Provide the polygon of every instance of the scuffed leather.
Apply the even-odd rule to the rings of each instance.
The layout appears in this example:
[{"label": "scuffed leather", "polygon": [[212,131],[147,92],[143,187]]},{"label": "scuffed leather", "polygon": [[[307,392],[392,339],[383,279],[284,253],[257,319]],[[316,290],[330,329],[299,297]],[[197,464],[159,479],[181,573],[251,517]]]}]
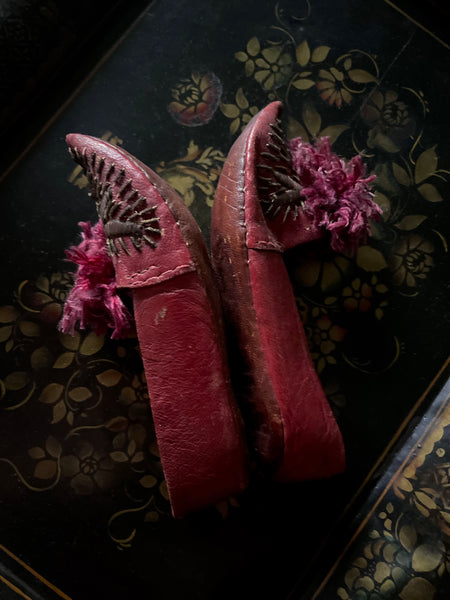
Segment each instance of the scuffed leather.
[{"label": "scuffed leather", "polygon": [[281,103],[275,102],[256,115],[235,143],[230,151],[219,182],[212,215],[211,239],[213,263],[221,288],[225,314],[240,361],[247,375],[241,380],[242,398],[251,417],[249,422],[253,439],[262,462],[272,470],[277,480],[300,480],[326,477],[342,471],[345,465],[345,455],[342,437],[327,401],[310,357],[306,339],[282,256],[283,249],[316,239],[321,235],[302,214],[296,222],[290,216],[283,224],[280,218],[273,221],[266,221],[259,201],[256,170],[261,152],[267,147],[269,125],[280,115]]},{"label": "scuffed leather", "polygon": [[139,251],[128,243],[129,255],[122,250],[113,257],[118,286],[131,289],[138,337],[147,380],[156,434],[174,516],[179,517],[242,491],[247,486],[247,454],[241,417],[231,388],[220,299],[215,285],[205,244],[199,228],[182,200],[171,187],[142,163],[124,151],[98,139],[72,133],[67,139],[70,148],[85,149],[88,157],[93,153],[105,159],[104,174],[111,163],[124,169],[126,177],[151,206],[155,206],[161,232],[155,248],[145,245]]}]

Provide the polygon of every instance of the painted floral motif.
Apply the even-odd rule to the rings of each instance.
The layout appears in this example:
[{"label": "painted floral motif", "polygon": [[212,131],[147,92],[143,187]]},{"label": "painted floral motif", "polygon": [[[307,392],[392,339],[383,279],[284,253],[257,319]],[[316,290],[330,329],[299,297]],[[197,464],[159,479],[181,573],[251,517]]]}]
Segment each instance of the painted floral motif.
[{"label": "painted floral motif", "polygon": [[62,457],[61,461],[62,475],[70,480],[70,485],[77,494],[82,495],[91,495],[98,488],[104,492],[112,488],[118,475],[114,473],[114,462],[108,455],[101,451],[97,450],[88,442],[83,442],[73,453]]},{"label": "painted floral motif", "polygon": [[449,451],[448,427],[450,423],[450,408],[447,400],[441,408],[439,420],[431,424],[413,452],[394,477],[384,495],[384,504],[370,518],[369,523],[362,534],[346,570],[339,579],[340,583],[336,589],[336,597],[342,600],[387,600],[393,598],[431,600],[436,597],[439,579],[450,571],[450,564],[446,541],[449,535],[448,466],[447,458]]},{"label": "painted floral motif", "polygon": [[277,88],[286,83],[292,71],[293,58],[288,52],[284,51],[283,45],[273,45],[262,49],[258,38],[254,37],[247,43],[246,52],[237,52],[235,56],[240,61],[244,63],[245,71],[247,76],[254,76],[255,80],[262,86],[264,90],[271,90]]},{"label": "painted floral motif", "polygon": [[162,162],[155,168],[156,172],[170,184],[180,195],[188,207],[195,203],[203,205],[205,202],[208,207],[213,205],[216,184],[226,157],[222,152],[210,146],[203,150],[191,140],[185,156],[166,163]]},{"label": "painted floral motif", "polygon": [[335,67],[331,67],[329,70],[321,69],[318,75],[317,89],[320,91],[320,97],[330,105],[336,104],[335,105],[340,108],[343,103],[350,104],[352,97],[351,93],[346,88],[344,84],[344,73]]},{"label": "painted floral motif", "polygon": [[387,90],[383,92],[378,89],[373,91],[369,97],[367,102],[361,109],[361,115],[364,121],[369,127],[367,139],[368,148],[379,149],[392,153],[398,152],[404,143],[414,132],[416,124],[409,107],[404,100],[400,100],[397,92],[393,90]]},{"label": "painted floral motif", "polygon": [[[309,143],[317,136],[329,136],[336,150],[346,158],[357,152],[366,156],[371,171],[377,174],[377,200],[384,212],[382,221],[373,228],[373,237],[353,255],[332,253],[324,244],[302,249],[292,260],[291,272],[300,312],[308,334],[312,355],[332,405],[345,417],[346,399],[339,385],[337,366],[343,356],[350,368],[373,374],[391,368],[399,354],[391,336],[381,350],[389,357],[380,364],[356,351],[350,360],[344,346],[354,335],[361,316],[375,331],[389,312],[391,296],[402,293],[401,301],[410,301],[405,292],[422,293],[448,244],[444,233],[439,232],[439,217],[448,175],[443,151],[431,141],[426,119],[430,109],[422,90],[412,90],[406,72],[403,82],[380,81],[377,58],[364,50],[349,49],[340,55],[327,39],[314,43],[297,24],[310,18],[311,3],[301,19],[288,20],[277,5],[274,26],[266,35],[252,36],[234,56],[243,76],[222,96],[222,84],[215,74],[194,72],[174,85],[168,110],[177,123],[191,127],[207,124],[221,106],[220,117],[232,136],[237,136],[258,110],[271,100],[278,99],[285,103],[289,137],[300,136]],[[72,281],[67,273],[56,273],[19,286],[14,304],[0,307],[0,350],[4,370],[0,384],[0,397],[6,416],[31,406],[37,407],[51,433],[35,440],[24,440],[23,462],[19,465],[8,459],[8,448],[2,448],[0,467],[11,488],[18,485],[36,493],[62,486],[76,497],[100,490],[118,501],[108,516],[108,535],[120,549],[130,547],[138,529],[168,517],[170,509],[148,403],[148,394],[135,339],[113,346],[103,338],[83,331],[74,337],[59,335],[55,327]],[[432,541],[428,529],[450,535],[449,454],[442,430],[425,442],[414,460],[399,474],[391,494],[376,516],[376,523],[335,590],[335,597],[345,600],[399,598],[432,600],[436,581],[450,570],[444,547]],[[217,180],[225,159],[224,151],[191,141],[185,155],[160,164],[155,169],[179,192],[189,207],[212,207]],[[88,183],[79,166],[69,174],[69,182],[82,189]],[[239,506],[234,499],[216,507],[223,518]],[[123,141],[108,131],[101,137],[119,145]],[[437,467],[430,464],[431,455],[441,459]],[[416,528],[414,517],[418,515],[424,528]]]},{"label": "painted floral motif", "polygon": [[334,324],[328,315],[324,314],[317,319],[312,327],[307,328],[308,337],[310,341],[311,356],[316,365],[316,369],[319,374],[324,370],[327,364],[336,364],[336,358],[335,353],[338,345],[344,338],[346,333],[344,329],[336,324]]},{"label": "painted floral motif", "polygon": [[233,119],[233,120],[230,126],[230,133],[234,134],[238,131],[242,131],[250,121],[252,117],[256,115],[259,110],[257,106],[250,106],[249,102],[244,93],[242,88],[239,88],[236,93],[235,98],[235,104],[222,104],[221,109],[224,115],[229,118]]},{"label": "painted floral motif", "polygon": [[198,72],[193,72],[190,76],[182,79],[171,91],[173,101],[168,105],[168,109],[173,118],[182,125],[190,127],[203,125],[209,122],[213,116],[219,104],[222,92],[222,85],[217,76],[213,73],[202,74]]},{"label": "painted floral motif", "polygon": [[420,281],[425,279],[434,265],[432,256],[434,248],[430,241],[424,239],[418,234],[413,233],[401,239],[393,248],[389,266],[392,272],[392,279],[393,283],[399,286],[406,286],[414,289]]}]

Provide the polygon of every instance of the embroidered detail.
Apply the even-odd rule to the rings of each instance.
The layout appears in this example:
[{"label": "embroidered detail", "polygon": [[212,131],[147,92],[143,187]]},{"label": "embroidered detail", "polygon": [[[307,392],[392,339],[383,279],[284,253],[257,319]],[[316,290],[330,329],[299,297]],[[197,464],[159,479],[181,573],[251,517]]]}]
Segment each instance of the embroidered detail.
[{"label": "embroidered detail", "polygon": [[266,144],[267,150],[259,153],[264,161],[257,165],[258,189],[263,210],[266,218],[273,219],[282,211],[284,211],[283,221],[285,221],[288,215],[292,212],[294,219],[298,216],[299,207],[304,205],[300,194],[302,187],[291,164],[291,156],[280,126],[281,122],[278,118],[275,123],[270,123],[269,140]]},{"label": "embroidered detail", "polygon": [[99,216],[102,222],[106,238],[106,247],[110,255],[118,255],[122,249],[128,256],[131,252],[125,240],[128,239],[137,251],[141,251],[144,243],[154,249],[161,234],[159,224],[159,218],[155,214],[157,206],[148,206],[147,198],[143,196],[134,188],[132,179],[126,177],[126,170],[122,168],[117,171],[115,163],[109,164],[105,170],[106,157],[99,157],[93,151],[88,158],[85,148],[81,149],[74,147],[69,149],[70,154],[83,168],[87,176],[89,184],[89,195],[95,199]]}]

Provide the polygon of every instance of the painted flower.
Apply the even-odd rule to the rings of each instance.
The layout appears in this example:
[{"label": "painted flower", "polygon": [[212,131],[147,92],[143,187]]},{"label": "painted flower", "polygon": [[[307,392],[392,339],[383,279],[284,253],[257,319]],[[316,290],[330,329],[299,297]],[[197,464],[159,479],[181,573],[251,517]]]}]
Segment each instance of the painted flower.
[{"label": "painted flower", "polygon": [[362,282],[360,278],[357,278],[352,281],[350,285],[345,287],[342,292],[344,308],[350,311],[366,312],[370,309],[373,292],[371,287],[366,282]]},{"label": "painted flower", "polygon": [[209,122],[213,116],[219,104],[222,93],[222,85],[217,76],[213,73],[207,73],[202,75],[197,72],[193,72],[190,77],[182,79],[171,91],[173,101],[169,104],[168,109],[173,118],[182,125],[191,127],[203,125]]},{"label": "painted flower", "polygon": [[256,68],[254,76],[257,82],[260,83],[265,90],[275,89],[286,83],[292,71],[293,60],[290,54],[283,52],[283,47],[279,45],[263,49],[260,57],[256,58],[255,62]]},{"label": "painted flower", "polygon": [[84,441],[72,454],[62,457],[61,462],[62,477],[70,479],[70,485],[78,495],[90,495],[98,488],[103,491],[110,490],[115,481],[114,464],[113,460],[106,454],[100,451],[95,450],[93,446],[88,442]]},{"label": "painted flower", "polygon": [[392,279],[395,284],[399,286],[405,285],[411,288],[416,287],[419,280],[425,279],[432,268],[434,263],[432,255],[434,248],[430,241],[424,239],[418,234],[413,233],[403,238],[395,245],[389,264],[392,274]]},{"label": "painted flower", "polygon": [[239,61],[244,63],[245,72],[248,77],[250,77],[254,74],[255,70],[255,59],[259,54],[261,49],[259,41],[257,37],[252,37],[248,42],[246,46],[246,51],[240,51],[235,54],[235,56]]},{"label": "painted flower", "polygon": [[316,365],[319,374],[323,371],[327,364],[336,364],[336,359],[333,354],[336,349],[336,343],[340,342],[344,339],[346,332],[343,328],[333,323],[328,315],[322,315],[315,323],[312,329],[308,332],[311,345],[311,356]]},{"label": "painted flower", "polygon": [[369,148],[378,148],[390,153],[396,153],[414,132],[415,123],[410,113],[409,108],[399,97],[397,92],[390,90],[383,93],[379,90],[375,90],[361,109],[361,115],[364,121],[370,128],[367,139],[367,144]]},{"label": "painted flower", "polygon": [[230,126],[230,133],[234,134],[240,130],[243,130],[248,123],[258,111],[258,106],[250,106],[249,102],[244,93],[242,88],[239,88],[235,96],[235,104],[222,104],[221,109],[224,115],[230,119],[232,119]]},{"label": "painted flower", "polygon": [[161,163],[156,169],[157,173],[164,179],[178,192],[185,202],[186,206],[190,206],[196,201],[205,202],[210,208],[214,202],[215,188],[215,183],[219,178],[225,158],[224,154],[211,146],[203,150],[191,141],[188,148],[187,153],[184,157],[165,163]]},{"label": "painted flower", "polygon": [[316,83],[322,100],[327,102],[330,106],[334,104],[340,108],[344,103],[349,104],[353,97],[346,87],[344,81],[345,77],[344,73],[335,67],[332,67],[328,70],[320,69],[319,74],[319,81]]}]

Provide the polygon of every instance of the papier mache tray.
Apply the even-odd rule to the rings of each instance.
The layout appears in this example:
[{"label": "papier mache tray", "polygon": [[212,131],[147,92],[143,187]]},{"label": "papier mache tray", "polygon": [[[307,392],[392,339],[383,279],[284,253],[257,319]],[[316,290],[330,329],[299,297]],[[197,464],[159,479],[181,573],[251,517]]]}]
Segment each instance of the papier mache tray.
[{"label": "papier mache tray", "polygon": [[[0,322],[0,524],[0,588],[2,598],[124,598],[147,595],[162,599],[266,598],[271,599],[445,598],[449,588],[448,409],[449,268],[448,259],[450,148],[446,102],[449,62],[448,43],[426,25],[393,3],[314,0],[213,4],[200,0],[193,3],[167,1],[151,5],[0,182],[2,202]],[[328,135],[334,151],[346,159],[361,153],[374,180],[375,199],[384,212],[369,238],[353,255],[337,253],[315,242],[292,250],[285,259],[314,364],[343,435],[347,457],[346,472],[330,479],[303,483],[278,483],[255,478],[244,493],[179,520],[171,516],[137,338],[115,341],[86,329],[70,336],[57,331],[63,305],[73,284],[73,266],[65,261],[64,249],[80,241],[78,221],[96,221],[95,206],[87,194],[88,179],[67,153],[64,138],[69,131],[91,135],[122,147],[148,165],[179,192],[209,241],[211,209],[220,172],[232,143],[255,113],[276,99],[284,104],[283,126],[289,138],[299,136],[307,142]]]}]

